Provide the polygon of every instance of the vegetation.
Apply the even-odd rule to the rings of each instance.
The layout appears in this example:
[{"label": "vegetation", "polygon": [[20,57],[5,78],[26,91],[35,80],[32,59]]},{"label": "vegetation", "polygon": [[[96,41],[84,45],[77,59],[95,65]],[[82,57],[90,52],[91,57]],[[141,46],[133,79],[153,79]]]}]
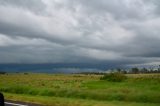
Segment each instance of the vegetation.
[{"label": "vegetation", "polygon": [[[20,100],[34,102],[42,104],[53,105],[59,105],[63,106],[64,104],[68,106],[94,106],[92,105],[99,106],[111,105],[116,106],[116,105],[129,106],[156,106],[160,105],[159,97],[160,99],[160,74],[126,74],[126,76],[116,73],[118,77],[114,74],[108,74],[112,80],[108,80],[108,77],[101,75],[92,75],[74,74],[70,74],[66,75],[58,74],[55,75],[51,74],[34,74],[30,73],[26,74],[16,73],[17,74],[12,74],[0,75],[0,92],[4,93],[7,99]],[[121,75],[126,78],[120,81],[115,81]],[[107,78],[103,80],[99,80],[103,78]],[[112,76],[113,75],[113,80],[111,76]]]},{"label": "vegetation", "polygon": [[33,103],[40,104],[44,104],[48,106],[159,106],[159,103],[145,103],[129,102],[113,101],[97,101],[84,99],[70,98],[56,97],[40,96],[33,96],[29,95],[17,94],[4,93],[5,97],[8,99],[20,101],[32,102]]},{"label": "vegetation", "polygon": [[127,78],[124,74],[118,73],[110,73],[106,74],[102,77],[99,79],[104,80],[115,82],[120,82],[126,80]]},{"label": "vegetation", "polygon": [[2,71],[0,71],[0,74],[6,74],[6,72]]}]

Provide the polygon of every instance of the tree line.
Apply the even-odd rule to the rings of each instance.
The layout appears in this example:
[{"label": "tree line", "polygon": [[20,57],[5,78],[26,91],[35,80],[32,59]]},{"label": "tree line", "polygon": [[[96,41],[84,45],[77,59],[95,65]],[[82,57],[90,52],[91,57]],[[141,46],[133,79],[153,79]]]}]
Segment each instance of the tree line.
[{"label": "tree line", "polygon": [[[115,73],[129,74],[138,74],[153,73],[160,73],[160,65],[159,68],[155,69],[151,68],[141,68],[135,67],[128,69],[116,68],[118,69],[112,69],[111,71],[107,71],[93,72],[80,72],[75,74],[83,74],[89,75],[90,74],[99,75],[103,75],[107,73],[113,73],[117,72]],[[76,73],[72,73],[74,74]]]}]

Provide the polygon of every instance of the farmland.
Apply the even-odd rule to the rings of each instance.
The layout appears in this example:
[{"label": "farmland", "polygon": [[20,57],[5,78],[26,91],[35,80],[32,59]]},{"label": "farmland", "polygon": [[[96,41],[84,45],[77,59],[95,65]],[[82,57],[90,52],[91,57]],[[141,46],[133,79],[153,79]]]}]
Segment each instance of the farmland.
[{"label": "farmland", "polygon": [[130,74],[126,75],[127,79],[121,82],[115,82],[111,81],[101,80],[102,75],[94,75],[72,74],[50,74],[20,73],[16,73],[14,74],[10,74],[0,75],[0,92],[4,93],[6,99],[23,101],[36,103],[51,106],[55,105],[60,106],[116,106],[160,106],[160,74]]}]

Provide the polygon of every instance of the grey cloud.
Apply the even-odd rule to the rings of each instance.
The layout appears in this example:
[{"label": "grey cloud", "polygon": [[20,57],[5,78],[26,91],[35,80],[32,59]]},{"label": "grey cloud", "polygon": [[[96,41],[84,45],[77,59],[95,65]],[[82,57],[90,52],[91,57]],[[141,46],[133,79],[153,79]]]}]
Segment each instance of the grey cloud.
[{"label": "grey cloud", "polygon": [[159,17],[160,13],[160,2],[157,0],[150,0],[146,1],[146,2],[154,6],[155,8],[154,7],[155,11],[155,15],[158,15]]},{"label": "grey cloud", "polygon": [[37,14],[41,13],[45,10],[46,6],[41,0],[0,0],[0,5],[6,6],[10,6],[13,7],[20,8],[24,9],[29,10]]},{"label": "grey cloud", "polygon": [[125,0],[121,1],[117,0],[103,0],[99,1],[95,0],[92,0],[92,2],[84,0],[80,0],[74,1],[75,0],[68,2],[71,3],[73,7],[71,8],[75,10],[74,5],[80,5],[81,9],[85,12],[93,14],[97,14],[100,15],[108,13],[112,14],[117,20],[122,19],[122,20],[127,19],[136,19],[134,20],[147,18],[149,17],[143,17],[146,15],[151,15],[153,10],[153,3],[148,3],[144,0]]},{"label": "grey cloud", "polygon": [[[34,0],[30,1],[26,0],[23,1],[19,0],[1,0],[0,3],[0,42],[0,57],[6,62],[19,62],[25,63],[32,62],[34,63],[39,62],[43,63],[49,62],[53,63],[66,62],[84,63],[85,62],[89,63],[118,64],[138,64],[159,61],[160,51],[158,47],[160,39],[159,35],[160,31],[159,27],[160,19],[158,13],[159,4],[154,0],[150,0],[147,2],[144,0],[125,0],[121,1],[117,0],[103,0],[99,1],[95,0],[90,1],[82,0],[74,0],[56,1],[48,0],[44,1]],[[157,60],[154,60],[156,56]],[[0,61],[1,63],[4,61]]]}]

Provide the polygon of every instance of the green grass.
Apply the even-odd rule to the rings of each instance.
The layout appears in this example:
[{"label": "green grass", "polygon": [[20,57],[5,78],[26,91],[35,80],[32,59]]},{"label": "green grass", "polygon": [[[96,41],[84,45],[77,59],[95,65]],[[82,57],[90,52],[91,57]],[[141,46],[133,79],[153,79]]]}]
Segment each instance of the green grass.
[{"label": "green grass", "polygon": [[[99,79],[103,76],[99,75],[64,75],[44,74],[34,74],[30,73],[26,75],[22,74],[16,74],[0,75],[0,91],[5,93],[8,99],[13,99],[12,96],[15,98],[15,94],[22,98],[24,97],[29,98],[29,97],[37,99],[37,102],[40,103],[44,104],[45,100],[50,105],[55,103],[56,104],[61,104],[59,105],[68,104],[66,105],[71,106],[73,105],[67,102],[71,101],[74,100],[74,102],[78,103],[78,106],[89,105],[92,100],[97,106],[101,106],[101,105],[98,104],[103,104],[102,106],[104,105],[108,103],[112,106],[118,105],[119,106],[120,105],[116,103],[121,103],[127,106],[138,106],[142,106],[147,104],[151,104],[147,106],[156,106],[160,105],[160,99],[159,101],[160,95],[160,74],[128,75],[126,80],[120,82],[116,82],[101,80]],[[57,98],[58,102],[58,103],[50,98]],[[68,103],[63,102],[63,98],[64,100]],[[80,102],[81,100],[85,102],[84,103]],[[25,100],[25,101],[30,99],[22,99]],[[44,100],[41,99],[44,97]]]},{"label": "green grass", "polygon": [[56,97],[40,96],[34,96],[21,94],[20,96],[20,94],[16,94],[4,93],[4,94],[6,98],[6,99],[22,101],[30,102],[44,105],[44,104],[48,106],[159,106],[159,104],[157,103],[144,103],[128,102],[112,101],[98,101],[83,99],[67,98],[60,97]]}]

